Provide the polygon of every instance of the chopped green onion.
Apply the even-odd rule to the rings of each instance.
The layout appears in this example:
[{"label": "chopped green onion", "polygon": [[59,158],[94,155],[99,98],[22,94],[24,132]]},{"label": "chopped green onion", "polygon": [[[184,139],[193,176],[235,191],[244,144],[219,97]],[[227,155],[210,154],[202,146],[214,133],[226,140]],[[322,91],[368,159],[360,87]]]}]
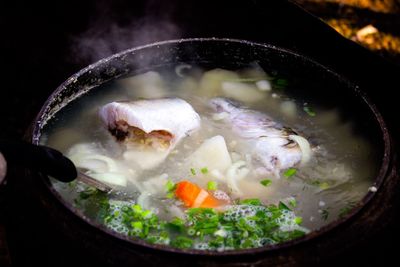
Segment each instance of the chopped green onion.
[{"label": "chopped green onion", "polygon": [[196,175],[196,172],[194,168],[191,168],[190,170],[192,174],[192,175]]},{"label": "chopped green onion", "polygon": [[327,209],[323,209],[321,212],[321,218],[326,221],[328,219],[329,215],[329,211]]},{"label": "chopped green onion", "polygon": [[339,218],[342,218],[346,216],[356,205],[356,203],[354,202],[348,202],[346,206],[340,209],[339,214]]},{"label": "chopped green onion", "polygon": [[295,217],[295,218],[294,220],[296,224],[300,225],[303,221],[302,217]]},{"label": "chopped green onion", "polygon": [[329,188],[330,188],[330,186],[328,182],[322,182],[319,180],[313,180],[311,183],[311,185],[318,186],[321,190],[325,190]]},{"label": "chopped green onion", "polygon": [[213,181],[209,181],[207,184],[207,189],[210,190],[217,190],[217,182]]},{"label": "chopped green onion", "polygon": [[79,193],[79,197],[84,200],[89,198],[90,197],[95,195],[98,191],[96,188],[92,187],[89,187]]},{"label": "chopped green onion", "polygon": [[259,182],[261,183],[261,184],[266,187],[272,184],[272,181],[270,179],[266,179]]},{"label": "chopped green onion", "polygon": [[316,114],[314,110],[310,107],[308,106],[304,106],[303,109],[308,115],[312,117],[316,116]]},{"label": "chopped green onion", "polygon": [[297,170],[294,168],[290,168],[288,169],[284,172],[284,176],[287,178],[288,178],[296,174]]},{"label": "chopped green onion", "polygon": [[183,219],[175,217],[175,218],[168,223],[167,222],[167,227],[172,230],[180,233],[184,232],[185,226],[185,221]]},{"label": "chopped green onion", "polygon": [[136,230],[141,231],[143,228],[143,223],[139,221],[134,221],[136,222],[132,222],[131,225],[134,230]]},{"label": "chopped green onion", "polygon": [[200,170],[202,174],[207,174],[208,172],[208,168],[206,167],[202,168],[200,169],[202,170]]},{"label": "chopped green onion", "polygon": [[176,239],[171,242],[171,245],[174,247],[185,249],[191,248],[193,244],[194,241],[192,239],[182,236],[178,236]]},{"label": "chopped green onion", "polygon": [[104,220],[106,223],[110,223],[114,218],[114,217],[110,215],[110,216],[105,217]]},{"label": "chopped green onion", "polygon": [[136,205],[132,205],[131,207],[134,212],[137,213],[141,214],[142,213],[142,209],[140,205],[134,204]]},{"label": "chopped green onion", "polygon": [[187,234],[190,236],[194,236],[196,234],[196,230],[192,227],[190,227],[189,229],[188,227]]},{"label": "chopped green onion", "polygon": [[319,185],[320,189],[324,190],[329,188],[330,187],[329,183],[325,182],[323,182]]},{"label": "chopped green onion", "polygon": [[166,190],[167,192],[166,196],[169,200],[170,199],[174,198],[175,194],[175,192],[177,185],[170,180],[169,179],[165,185]]},{"label": "chopped green onion", "polygon": [[297,206],[297,202],[295,198],[292,197],[288,202],[289,205],[294,208],[295,207]]},{"label": "chopped green onion", "polygon": [[284,203],[280,201],[278,206],[280,210],[290,210],[288,211],[292,210]]},{"label": "chopped green onion", "polygon": [[261,206],[262,204],[262,203],[260,199],[243,199],[245,200],[241,200],[240,203],[240,204],[244,204],[256,206]]},{"label": "chopped green onion", "polygon": [[144,210],[141,214],[143,218],[148,218],[152,215],[152,211],[148,210]]},{"label": "chopped green onion", "polygon": [[[295,228],[302,223],[302,218],[297,216],[282,202],[278,205],[263,205],[259,199],[246,199],[237,204],[245,204],[234,207],[221,212],[211,208],[190,208],[186,210],[185,217],[181,218],[175,218],[171,220],[162,220],[155,214],[151,210],[147,210],[138,205],[122,204],[111,204],[112,208],[108,210],[102,220],[108,226],[117,231],[127,232],[129,236],[138,237],[152,244],[158,244],[171,245],[172,247],[185,249],[192,248],[198,241],[211,249],[216,250],[223,248],[235,249],[248,248],[255,248],[267,244],[275,244],[296,238],[302,236],[306,233],[301,226]],[[289,230],[282,229],[280,226],[283,219],[292,218],[293,228]],[[258,207],[250,207],[244,205],[256,205]]]},{"label": "chopped green onion", "polygon": [[165,186],[166,187],[166,191],[169,192],[174,191],[176,188],[176,184],[174,183],[170,180],[168,180]]}]

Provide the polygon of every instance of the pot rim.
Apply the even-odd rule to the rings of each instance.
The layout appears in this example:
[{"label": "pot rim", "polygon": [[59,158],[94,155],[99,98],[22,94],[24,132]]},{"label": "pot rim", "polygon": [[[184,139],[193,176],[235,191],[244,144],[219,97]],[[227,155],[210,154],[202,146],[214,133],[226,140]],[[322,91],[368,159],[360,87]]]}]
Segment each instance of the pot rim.
[{"label": "pot rim", "polygon": [[[141,239],[129,237],[115,232],[101,224],[90,220],[78,209],[71,204],[65,201],[52,185],[48,177],[43,175],[43,181],[55,199],[61,202],[65,208],[75,216],[112,238],[120,240],[131,245],[141,246],[149,249],[175,253],[177,254],[207,256],[219,257],[236,255],[252,255],[262,253],[267,253],[288,248],[314,239],[340,226],[354,218],[374,197],[378,192],[387,175],[392,156],[391,141],[389,131],[383,118],[376,105],[371,102],[367,95],[344,76],[319,63],[307,56],[288,49],[279,47],[266,43],[262,43],[245,40],[226,38],[186,38],[182,39],[165,40],[131,48],[102,59],[82,69],[71,76],[59,86],[49,97],[45,102],[35,119],[34,124],[30,133],[32,143],[38,145],[40,140],[42,128],[52,116],[49,115],[50,105],[62,91],[80,76],[114,59],[130,53],[139,52],[144,49],[171,44],[177,44],[195,42],[235,43],[264,48],[293,55],[313,64],[335,76],[340,80],[353,84],[354,89],[354,93],[364,101],[372,112],[379,126],[382,133],[383,145],[383,159],[377,175],[370,188],[374,186],[377,190],[369,190],[361,200],[345,216],[336,219],[328,224],[301,237],[274,245],[269,245],[259,248],[232,250],[222,251],[222,252],[207,250],[185,249],[179,249],[164,245],[152,244],[148,243]],[[77,98],[79,94],[62,105],[58,107],[57,112],[70,102]]]}]

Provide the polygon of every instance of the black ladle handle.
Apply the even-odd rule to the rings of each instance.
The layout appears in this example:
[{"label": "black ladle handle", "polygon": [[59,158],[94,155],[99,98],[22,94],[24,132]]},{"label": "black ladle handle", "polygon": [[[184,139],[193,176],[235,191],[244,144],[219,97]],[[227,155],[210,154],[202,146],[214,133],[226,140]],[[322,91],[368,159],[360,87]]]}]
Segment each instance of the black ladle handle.
[{"label": "black ladle handle", "polygon": [[8,166],[16,165],[40,172],[49,175],[62,182],[70,182],[77,178],[77,171],[75,165],[66,157],[60,152],[49,147],[31,144],[26,142],[18,141],[0,141],[0,150],[7,162]]}]

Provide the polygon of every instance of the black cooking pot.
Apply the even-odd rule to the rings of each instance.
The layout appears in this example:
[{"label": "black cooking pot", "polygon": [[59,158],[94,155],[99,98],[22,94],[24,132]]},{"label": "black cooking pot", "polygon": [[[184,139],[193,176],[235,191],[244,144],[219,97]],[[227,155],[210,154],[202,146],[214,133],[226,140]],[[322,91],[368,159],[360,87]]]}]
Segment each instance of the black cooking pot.
[{"label": "black cooking pot", "polygon": [[162,266],[239,265],[261,266],[266,264],[283,265],[290,265],[328,263],[336,262],[365,241],[373,238],[385,225],[390,217],[390,206],[399,187],[389,133],[379,112],[358,86],[350,81],[307,57],[271,45],[248,42],[247,40],[212,39],[187,39],[161,42],[131,49],[102,60],[82,70],[65,81],[48,99],[37,117],[29,136],[33,144],[39,144],[43,128],[59,110],[78,97],[112,80],[167,66],[173,66],[179,63],[195,64],[205,68],[215,68],[238,69],[258,65],[268,72],[273,72],[276,76],[294,77],[292,90],[287,91],[294,97],[311,101],[327,108],[339,107],[343,120],[355,121],[357,134],[362,134],[374,145],[376,152],[377,171],[371,186],[378,188],[376,192],[368,192],[359,204],[344,218],[338,219],[328,225],[301,238],[280,244],[261,248],[221,252],[189,250],[181,250],[159,245],[154,245],[120,235],[79,215],[80,211],[65,201],[53,187],[48,177],[37,173],[29,174],[41,203],[47,221],[61,241],[58,245],[64,249],[70,250],[70,246],[77,246],[88,262],[117,266],[133,265]]}]

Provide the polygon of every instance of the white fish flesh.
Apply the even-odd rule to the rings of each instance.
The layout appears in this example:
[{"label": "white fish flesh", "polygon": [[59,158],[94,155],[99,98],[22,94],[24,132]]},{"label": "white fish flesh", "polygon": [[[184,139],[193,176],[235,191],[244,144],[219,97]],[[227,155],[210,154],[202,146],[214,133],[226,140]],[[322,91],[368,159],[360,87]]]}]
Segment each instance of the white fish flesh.
[{"label": "white fish flesh", "polygon": [[200,117],[195,111],[190,104],[183,100],[178,98],[163,98],[156,99],[114,102],[107,104],[99,109],[99,115],[103,122],[111,133],[119,141],[127,145],[127,150],[124,154],[124,159],[136,161],[142,169],[149,169],[154,167],[163,161],[172,149],[178,144],[181,139],[195,131],[200,127]]},{"label": "white fish flesh", "polygon": [[195,130],[200,127],[200,117],[194,110],[190,104],[183,100],[178,98],[164,98],[160,99],[141,100],[122,102],[114,102],[107,104],[100,109],[99,114],[101,119],[115,137],[120,141],[144,141],[151,145],[157,146],[164,145],[168,148],[175,146],[181,139]]},{"label": "white fish flesh", "polygon": [[[215,98],[209,101],[211,106],[218,114],[225,113],[223,121],[230,124],[234,133],[248,142],[252,150],[252,161],[257,164],[258,162],[262,167],[262,172],[274,174],[278,176],[280,170],[289,168],[301,162],[304,163],[309,159],[309,145],[307,141],[302,143],[302,149],[297,142],[298,138],[292,138],[298,136],[292,129],[283,126],[264,113],[241,107],[239,103],[225,98]],[[304,141],[303,137],[301,140]]]}]

